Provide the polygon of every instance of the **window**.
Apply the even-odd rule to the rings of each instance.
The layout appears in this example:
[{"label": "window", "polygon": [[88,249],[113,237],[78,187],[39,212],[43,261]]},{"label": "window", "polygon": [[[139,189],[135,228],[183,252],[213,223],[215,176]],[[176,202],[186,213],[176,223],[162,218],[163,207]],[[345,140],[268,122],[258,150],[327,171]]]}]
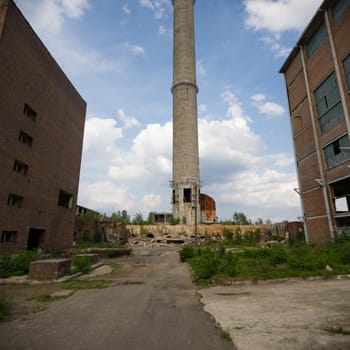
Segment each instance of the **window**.
[{"label": "window", "polygon": [[59,193],[58,202],[58,206],[64,207],[67,208],[72,208],[73,195],[62,190],[60,190]]},{"label": "window", "polygon": [[350,91],[350,55],[343,61],[343,65],[344,69],[347,82],[348,88]]},{"label": "window", "polygon": [[23,197],[15,194],[9,194],[8,197],[7,205],[10,206],[21,208],[23,207]]},{"label": "window", "polygon": [[13,171],[15,171],[17,173],[27,176],[28,172],[28,165],[24,163],[17,160],[14,161]]},{"label": "window", "polygon": [[190,203],[191,201],[191,189],[189,188],[185,188],[183,194],[184,194],[184,198],[183,199],[185,203]]},{"label": "window", "polygon": [[329,168],[341,163],[350,159],[350,153],[348,149],[342,149],[345,148],[349,148],[350,146],[349,142],[348,135],[345,135],[331,144],[324,148],[324,153],[327,164],[328,169]]},{"label": "window", "polygon": [[344,115],[343,110],[340,99],[340,95],[337,82],[335,73],[333,72],[314,92],[315,100],[320,124],[321,132],[325,132],[335,126],[340,120],[344,119]]},{"label": "window", "polygon": [[1,238],[1,242],[16,242],[17,236],[17,231],[2,231]]},{"label": "window", "polygon": [[338,0],[333,4],[332,9],[334,22],[337,22],[343,15],[346,11],[347,9],[350,5],[350,0]]},{"label": "window", "polygon": [[33,142],[33,138],[24,132],[22,131],[20,131],[19,137],[19,141],[20,141],[25,144],[29,146],[30,147],[31,147]]},{"label": "window", "polygon": [[37,113],[27,104],[24,105],[23,114],[25,115],[29,118],[33,120],[34,122],[36,119]]},{"label": "window", "polygon": [[307,57],[310,58],[319,47],[320,47],[327,35],[327,32],[326,27],[324,22],[323,21],[308,40],[306,44]]}]

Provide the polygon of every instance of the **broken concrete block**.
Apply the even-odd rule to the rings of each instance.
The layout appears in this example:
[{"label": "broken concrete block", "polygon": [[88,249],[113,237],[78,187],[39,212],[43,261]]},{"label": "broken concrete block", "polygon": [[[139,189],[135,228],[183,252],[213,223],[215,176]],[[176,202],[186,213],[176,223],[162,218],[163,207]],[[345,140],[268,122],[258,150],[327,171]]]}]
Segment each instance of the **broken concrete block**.
[{"label": "broken concrete block", "polygon": [[71,259],[49,259],[47,260],[41,260],[35,261],[30,264],[29,273],[29,279],[38,280],[52,279],[56,279],[62,277],[70,272],[71,264]]}]

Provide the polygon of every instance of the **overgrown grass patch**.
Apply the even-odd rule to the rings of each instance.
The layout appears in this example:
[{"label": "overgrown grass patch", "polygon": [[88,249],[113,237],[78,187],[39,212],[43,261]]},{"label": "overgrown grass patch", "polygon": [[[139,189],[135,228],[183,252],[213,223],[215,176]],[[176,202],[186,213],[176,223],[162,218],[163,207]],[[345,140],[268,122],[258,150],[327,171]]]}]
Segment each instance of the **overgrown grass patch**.
[{"label": "overgrown grass patch", "polygon": [[112,243],[106,242],[97,242],[99,243],[91,242],[84,242],[77,244],[72,248],[76,249],[80,249],[97,248],[123,248],[125,247],[121,244]]},{"label": "overgrown grass patch", "polygon": [[29,270],[30,263],[38,259],[40,255],[35,251],[31,251],[21,250],[11,254],[5,254],[0,256],[0,278],[5,278],[11,276],[18,276],[28,274]]},{"label": "overgrown grass patch", "polygon": [[66,289],[73,290],[94,289],[99,289],[106,288],[110,287],[113,282],[114,281],[108,280],[77,280],[73,281],[64,283],[63,288]]},{"label": "overgrown grass patch", "polygon": [[[207,246],[203,247],[191,246],[185,246],[180,252],[180,257],[182,261],[186,261],[191,265],[194,277],[197,282],[202,284],[210,280],[215,277],[227,277],[255,279],[263,279],[293,277],[305,277],[318,275],[327,277],[336,274],[344,274],[350,272],[350,242],[343,241],[328,245],[308,245],[300,242],[291,246],[275,246],[271,248],[256,248],[244,249],[239,252],[228,252],[224,246]],[[332,269],[326,269],[327,264]]]}]

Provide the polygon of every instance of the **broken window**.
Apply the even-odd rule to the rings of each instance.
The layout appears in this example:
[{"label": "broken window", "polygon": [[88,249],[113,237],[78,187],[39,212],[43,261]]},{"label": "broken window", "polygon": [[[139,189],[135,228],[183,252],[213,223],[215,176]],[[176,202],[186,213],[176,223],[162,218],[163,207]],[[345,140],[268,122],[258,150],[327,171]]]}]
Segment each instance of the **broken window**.
[{"label": "broken window", "polygon": [[15,194],[10,193],[8,196],[8,198],[7,205],[10,206],[21,208],[23,207],[23,197]]},{"label": "broken window", "polygon": [[26,176],[28,173],[28,165],[24,163],[17,160],[14,161],[13,171],[15,171],[15,172]]},{"label": "broken window", "polygon": [[321,132],[324,132],[332,128],[340,121],[344,119],[344,114],[340,98],[340,94],[335,73],[333,72],[314,92],[315,99],[319,120]]},{"label": "broken window", "polygon": [[346,11],[347,9],[350,5],[350,0],[338,0],[333,4],[332,9],[334,22],[337,22],[343,15]]},{"label": "broken window", "polygon": [[17,231],[2,231],[1,238],[1,242],[16,242],[17,236]]},{"label": "broken window", "polygon": [[349,148],[350,146],[349,142],[348,135],[345,135],[324,148],[324,153],[328,168],[332,167],[338,164],[348,160],[350,159],[350,152],[345,148]]},{"label": "broken window", "polygon": [[185,203],[190,203],[191,201],[191,189],[189,188],[184,188],[183,194],[183,198]]},{"label": "broken window", "polygon": [[60,190],[59,193],[58,202],[58,206],[64,207],[67,208],[72,208],[73,196],[73,195],[69,193],[62,190]]},{"label": "broken window", "polygon": [[24,104],[23,114],[26,115],[26,116],[34,121],[35,121],[37,114],[28,104]]},{"label": "broken window", "polygon": [[22,131],[20,131],[19,138],[18,137],[19,141],[20,141],[25,144],[29,146],[30,147],[32,146],[33,138],[24,132]]},{"label": "broken window", "polygon": [[312,56],[317,50],[320,47],[327,35],[327,30],[324,22],[322,20],[322,22],[319,26],[314,32],[306,44],[306,50],[308,59],[309,58],[313,57]]}]

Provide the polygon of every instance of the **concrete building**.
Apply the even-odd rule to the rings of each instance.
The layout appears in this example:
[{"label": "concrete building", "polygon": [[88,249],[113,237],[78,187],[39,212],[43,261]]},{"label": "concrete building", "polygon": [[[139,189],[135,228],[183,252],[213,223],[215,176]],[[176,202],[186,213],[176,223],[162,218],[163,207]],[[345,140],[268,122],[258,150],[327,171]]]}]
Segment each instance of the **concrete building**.
[{"label": "concrete building", "polygon": [[307,27],[280,70],[285,76],[287,90],[299,185],[299,190],[305,222],[305,232],[309,242],[326,242],[332,240],[339,231],[347,231],[350,227],[350,115],[350,0],[325,0]]},{"label": "concrete building", "polygon": [[0,170],[0,251],[9,251],[17,249],[34,249],[39,247],[45,250],[55,250],[70,246],[73,241],[76,203],[80,169],[86,104],[35,33],[12,0],[0,0]]},{"label": "concrete building", "polygon": [[196,82],[195,55],[194,32],[194,0],[173,0],[174,15],[173,70],[173,83],[172,87],[173,101],[173,153],[172,208],[173,218],[191,225],[199,223],[200,218],[199,195],[200,189],[199,166],[198,139],[197,104],[197,98],[198,88]]}]

